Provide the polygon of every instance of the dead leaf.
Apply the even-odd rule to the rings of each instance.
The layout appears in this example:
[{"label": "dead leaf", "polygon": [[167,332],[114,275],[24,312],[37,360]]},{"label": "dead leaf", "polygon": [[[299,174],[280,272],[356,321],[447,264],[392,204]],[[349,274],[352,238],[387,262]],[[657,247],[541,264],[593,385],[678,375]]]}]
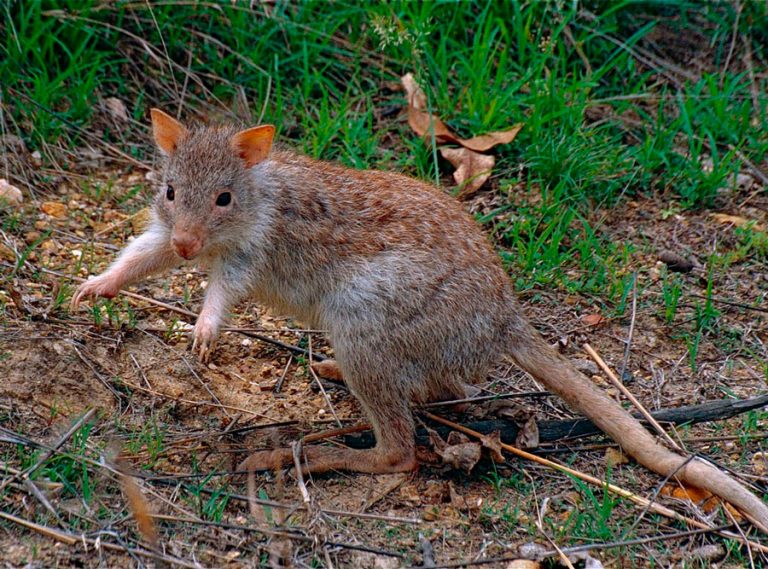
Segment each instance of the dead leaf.
[{"label": "dead leaf", "polygon": [[597,326],[603,324],[607,319],[600,314],[589,314],[582,317],[581,320],[583,323],[589,326]]},{"label": "dead leaf", "polygon": [[625,464],[629,463],[629,460],[625,454],[621,450],[617,448],[610,447],[606,449],[605,456],[606,464],[610,467],[614,467],[618,465]]},{"label": "dead leaf", "polygon": [[67,209],[65,205],[61,203],[57,202],[43,202],[40,207],[41,211],[46,214],[52,217],[57,218],[62,218],[66,217]]},{"label": "dead leaf", "polygon": [[470,440],[468,436],[458,431],[452,431],[448,433],[447,442],[447,446],[453,446],[470,442]]},{"label": "dead leaf", "polygon": [[[722,213],[712,213],[711,216],[716,222],[723,224],[730,224],[739,227],[745,226],[753,221],[743,217]],[[754,228],[762,232],[763,228],[760,224],[756,223],[755,222]]]},{"label": "dead leaf", "polygon": [[455,181],[461,188],[456,198],[462,199],[470,196],[477,192],[488,179],[495,164],[495,157],[478,153],[466,148],[448,148],[442,147],[440,151],[442,156],[452,164],[456,169],[453,175]]},{"label": "dead leaf", "polygon": [[713,562],[722,559],[726,553],[722,544],[705,544],[687,551],[686,559],[700,559],[700,560]]},{"label": "dead leaf", "polygon": [[454,468],[462,470],[468,474],[470,473],[481,457],[481,444],[474,442],[470,442],[447,446],[440,454],[444,463]]},{"label": "dead leaf", "polygon": [[443,480],[428,480],[425,489],[422,493],[422,499],[425,504],[439,504],[444,502],[449,493],[448,483]]},{"label": "dead leaf", "polygon": [[409,484],[407,485],[402,485],[399,489],[398,493],[400,498],[411,504],[418,505],[421,503],[421,496],[419,491],[415,484]]},{"label": "dead leaf", "polygon": [[466,139],[459,138],[437,115],[428,112],[427,98],[423,90],[416,81],[411,72],[401,77],[402,84],[406,92],[408,103],[408,122],[412,129],[420,136],[431,136],[433,132],[436,143],[456,143],[470,150],[478,152],[484,152],[500,144],[506,144],[512,142],[523,127],[522,123],[516,124],[506,130],[492,132]]},{"label": "dead leaf", "polygon": [[117,120],[127,122],[129,119],[127,109],[123,101],[115,97],[109,97],[104,100],[104,104],[107,110],[112,117]]},{"label": "dead leaf", "polygon": [[550,548],[537,542],[529,542],[518,546],[518,554],[525,558],[536,559],[541,559],[546,558]]},{"label": "dead leaf", "polygon": [[660,495],[682,500],[686,500],[690,501],[699,507],[704,512],[708,514],[714,511],[722,504],[733,516],[739,522],[742,518],[741,514],[729,504],[723,502],[720,498],[705,490],[693,486],[676,484],[667,484],[662,489]]},{"label": "dead leaf", "polygon": [[479,152],[484,152],[500,144],[507,144],[513,141],[524,125],[519,122],[509,129],[502,131],[496,131],[481,135],[468,139],[456,139],[457,142],[466,148]]},{"label": "dead leaf", "polygon": [[17,260],[16,253],[12,249],[0,241],[0,259],[5,260],[14,264]]},{"label": "dead leaf", "polygon": [[19,205],[23,203],[23,195],[20,189],[10,184],[6,179],[0,178],[0,207],[6,204],[15,205]]},{"label": "dead leaf", "polygon": [[539,444],[539,430],[534,416],[530,416],[518,433],[515,441],[517,446],[524,449],[530,449],[537,448]]},{"label": "dead leaf", "polygon": [[479,509],[484,502],[484,496],[475,494],[461,495],[456,489],[453,483],[449,483],[450,503],[457,511],[474,511]]},{"label": "dead leaf", "polygon": [[764,452],[756,452],[753,456],[751,460],[755,474],[762,476],[768,471],[768,452],[762,451]]},{"label": "dead leaf", "polygon": [[416,81],[412,73],[408,73],[401,78],[402,83],[405,89],[408,101],[408,122],[412,129],[420,136],[431,135],[433,130],[435,138],[438,143],[455,141],[456,137],[444,123],[436,116],[427,111],[427,101],[426,96],[423,90]]},{"label": "dead leaf", "polygon": [[483,447],[489,450],[493,461],[497,463],[501,463],[505,462],[505,458],[502,452],[502,444],[499,431],[495,431],[487,435],[482,436],[480,440]]}]

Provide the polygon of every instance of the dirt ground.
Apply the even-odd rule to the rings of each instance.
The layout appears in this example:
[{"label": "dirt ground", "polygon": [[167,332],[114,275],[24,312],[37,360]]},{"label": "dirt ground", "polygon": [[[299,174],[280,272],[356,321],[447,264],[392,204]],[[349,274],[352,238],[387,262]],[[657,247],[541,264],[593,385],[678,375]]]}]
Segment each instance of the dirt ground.
[{"label": "dirt ground", "polygon": [[[614,502],[563,475],[517,459],[496,466],[486,457],[469,473],[435,462],[433,449],[422,449],[423,466],[414,474],[378,476],[337,474],[307,479],[308,510],[294,476],[261,475],[256,478],[258,498],[288,505],[261,505],[249,513],[244,480],[225,477],[251,449],[287,444],[300,436],[362,421],[358,405],[344,387],[323,381],[325,396],[307,367],[307,359],[243,334],[243,329],[330,355],[321,333],[302,331],[301,324],[252,304],[240,305],[220,341],[210,364],[202,365],[188,349],[191,319],[150,303],[148,298],[191,310],[199,308],[206,274],[188,267],[131,288],[145,299],[121,297],[109,307],[70,313],[66,304],[75,284],[71,277],[98,273],[133,232],[149,190],[142,190],[119,204],[116,198],[145,183],[140,171],[104,172],[88,179],[90,188],[109,187],[109,200],[64,177],[54,200],[26,202],[21,211],[24,240],[6,237],[1,253],[11,286],[0,292],[6,309],[0,337],[0,446],[6,467],[22,469],[33,463],[33,442],[52,445],[86,409],[96,409],[87,438],[67,441],[61,449],[97,462],[72,461],[81,471],[66,478],[54,464],[38,471],[37,481],[52,480],[46,501],[37,499],[16,481],[5,490],[7,499],[42,525],[57,525],[45,502],[59,515],[80,520],[83,531],[92,539],[132,546],[141,541],[114,473],[98,465],[107,447],[117,442],[138,478],[151,510],[166,517],[156,521],[164,554],[204,567],[251,567],[284,557],[298,566],[396,567],[421,564],[431,548],[438,564],[465,560],[521,557],[591,539],[619,542],[640,512],[626,501]],[[611,241],[634,245],[634,253],[621,270],[640,274],[633,336],[625,381],[651,411],[729,397],[746,398],[766,392],[766,316],[768,279],[764,260],[737,262],[715,276],[715,290],[720,330],[739,333],[702,337],[695,372],[688,364],[688,347],[680,332],[689,329],[698,295],[706,295],[708,255],[738,247],[734,223],[713,217],[712,212],[663,214],[667,204],[647,199],[592,214]],[[621,366],[631,318],[602,315],[598,299],[557,290],[532,289],[521,298],[536,327],[614,396],[618,396],[580,346],[589,342],[615,370]],[[0,565],[7,567],[111,567],[161,564],[141,553],[107,550],[97,542],[68,544],[19,525],[4,525],[0,537]],[[767,417],[754,413],[748,429],[744,417],[678,430],[690,450],[710,456],[765,491],[764,439]],[[735,545],[710,534],[678,539],[673,546],[650,543],[590,553],[607,567],[677,565],[685,558],[737,567],[748,554],[725,551]],[[502,416],[556,420],[574,415],[556,398],[526,398],[507,404],[472,405],[464,414],[448,414],[459,422]],[[659,255],[663,250],[683,254],[698,266],[685,275],[679,312],[672,324],[664,322]],[[606,477],[606,447],[589,440],[542,446],[540,450],[594,476]],[[720,212],[768,226],[768,198],[749,185],[722,200]],[[643,496],[652,496],[662,481],[632,463],[614,465],[610,480]],[[510,364],[502,361],[483,386],[486,393],[528,392],[540,389]],[[647,514],[629,537],[645,537],[683,530],[684,526]],[[659,500],[689,517],[723,520],[721,512],[708,514],[692,503],[663,496]],[[494,196],[487,191],[466,205],[473,210],[489,210]],[[13,273],[15,254],[34,244],[23,267]],[[486,566],[507,567],[510,561],[497,561]],[[27,442],[13,444],[12,432]]]}]

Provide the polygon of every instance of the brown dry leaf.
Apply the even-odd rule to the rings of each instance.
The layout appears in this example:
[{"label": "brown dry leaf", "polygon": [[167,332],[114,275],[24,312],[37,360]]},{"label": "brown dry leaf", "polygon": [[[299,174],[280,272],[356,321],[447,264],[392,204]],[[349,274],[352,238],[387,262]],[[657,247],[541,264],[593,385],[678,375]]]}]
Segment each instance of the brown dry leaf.
[{"label": "brown dry leaf", "polygon": [[439,504],[444,502],[449,493],[448,482],[444,480],[428,480],[425,489],[422,493],[422,499],[425,504]]},{"label": "brown dry leaf", "polygon": [[40,207],[41,211],[46,214],[52,217],[57,218],[62,218],[66,217],[67,213],[67,209],[65,205],[61,203],[57,202],[43,202]]},{"label": "brown dry leaf", "polygon": [[139,533],[156,549],[159,544],[158,533],[157,533],[149,504],[144,496],[135,479],[129,472],[129,468],[126,460],[118,454],[114,460],[116,468],[120,474],[120,485],[125,496],[128,508],[132,514],[136,522]]},{"label": "brown dry leaf", "polygon": [[481,457],[481,445],[476,442],[467,442],[446,446],[443,450],[438,452],[444,463],[457,469],[461,469],[467,473],[470,473]]},{"label": "brown dry leaf", "polygon": [[0,242],[0,259],[5,260],[12,263],[16,263],[17,259],[15,252],[11,248],[4,244],[5,243]]},{"label": "brown dry leaf", "polygon": [[493,461],[499,463],[505,462],[505,458],[502,452],[502,444],[499,431],[495,431],[487,435],[482,436],[480,440],[484,448],[489,450]]},{"label": "brown dry leaf", "polygon": [[447,441],[447,445],[449,446],[462,444],[470,442],[470,438],[466,435],[458,431],[452,431],[448,433]]},{"label": "brown dry leaf", "polygon": [[662,489],[660,495],[682,500],[688,500],[700,507],[705,513],[710,513],[717,509],[719,505],[724,505],[737,521],[741,519],[740,513],[728,503],[724,503],[719,497],[715,496],[709,492],[693,486],[682,486],[678,484],[667,484]]},{"label": "brown dry leaf", "polygon": [[517,446],[524,449],[531,449],[539,447],[539,432],[535,417],[530,416],[518,433],[515,441]]},{"label": "brown dry leaf", "polygon": [[114,119],[125,122],[129,120],[127,109],[123,101],[115,97],[109,97],[104,100],[104,104],[108,112]]},{"label": "brown dry leaf", "polygon": [[449,483],[449,489],[451,506],[452,506],[459,511],[474,511],[479,509],[484,502],[484,496],[475,494],[461,495],[456,489],[453,483]]},{"label": "brown dry leaf", "polygon": [[411,504],[418,505],[421,503],[421,495],[415,484],[409,484],[400,486],[398,493],[400,498]]},{"label": "brown dry leaf", "polygon": [[629,460],[625,454],[621,450],[617,448],[610,447],[606,449],[605,456],[606,464],[610,467],[614,467],[618,465],[625,464],[629,463]]},{"label": "brown dry leaf", "polygon": [[495,146],[501,144],[507,144],[513,141],[524,125],[519,122],[509,129],[502,131],[496,131],[474,137],[470,139],[456,139],[457,142],[466,148],[479,152],[483,152],[489,150]]},{"label": "brown dry leaf", "polygon": [[659,260],[666,264],[669,269],[674,272],[687,273],[693,270],[695,266],[693,262],[688,259],[670,251],[661,251],[658,256]]},{"label": "brown dry leaf", "polygon": [[[753,221],[743,217],[722,213],[714,213],[710,215],[716,222],[723,224],[729,224],[733,225],[737,227],[741,227],[746,225]],[[756,223],[753,227],[756,229],[761,231],[763,228],[761,225]]]},{"label": "brown dry leaf", "polygon": [[6,179],[0,178],[0,208],[5,204],[16,205],[22,204],[23,200],[23,195],[20,189],[10,184]]},{"label": "brown dry leaf", "polygon": [[581,320],[583,323],[589,326],[597,326],[604,323],[607,319],[600,314],[589,314],[582,317]]},{"label": "brown dry leaf", "polygon": [[755,474],[763,476],[768,470],[768,452],[762,452],[756,452],[753,456],[751,460]]},{"label": "brown dry leaf", "polygon": [[470,196],[477,192],[488,179],[495,164],[495,157],[478,153],[466,148],[448,148],[444,147],[439,149],[443,157],[451,163],[456,169],[453,175],[455,182],[462,186],[456,198],[462,199]]},{"label": "brown dry leaf", "polygon": [[428,112],[427,98],[423,90],[416,81],[412,73],[408,73],[400,78],[406,93],[408,101],[408,122],[412,129],[420,136],[430,135],[433,128],[436,143],[456,143],[468,149],[478,152],[484,152],[500,144],[506,144],[512,142],[524,125],[519,123],[506,130],[492,132],[466,139],[460,138],[437,116]]},{"label": "brown dry leaf", "polygon": [[420,136],[424,136],[430,133],[433,128],[435,138],[438,143],[445,142],[452,142],[457,140],[456,136],[449,129],[437,116],[430,114],[427,110],[427,100],[424,92],[415,79],[412,73],[408,73],[401,78],[402,84],[405,89],[408,101],[408,122],[412,129]]}]

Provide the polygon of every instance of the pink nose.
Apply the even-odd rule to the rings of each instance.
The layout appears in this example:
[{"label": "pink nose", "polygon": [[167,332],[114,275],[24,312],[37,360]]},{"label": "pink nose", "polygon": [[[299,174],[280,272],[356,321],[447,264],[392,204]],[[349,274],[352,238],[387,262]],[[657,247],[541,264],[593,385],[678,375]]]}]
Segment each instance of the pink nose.
[{"label": "pink nose", "polygon": [[172,244],[177,254],[185,259],[190,260],[196,257],[199,253],[202,247],[202,240],[196,237],[186,235],[184,236],[172,236]]}]

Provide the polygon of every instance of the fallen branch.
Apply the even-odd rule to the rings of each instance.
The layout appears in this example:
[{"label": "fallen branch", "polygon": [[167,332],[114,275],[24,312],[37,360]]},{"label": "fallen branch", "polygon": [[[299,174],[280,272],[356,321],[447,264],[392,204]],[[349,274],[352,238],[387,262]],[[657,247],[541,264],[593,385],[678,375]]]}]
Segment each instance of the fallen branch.
[{"label": "fallen branch", "polygon": [[[768,394],[742,400],[717,400],[695,405],[656,411],[650,414],[657,422],[675,425],[690,424],[727,419],[749,411],[768,406]],[[550,442],[574,439],[603,433],[589,419],[577,419],[575,420],[547,421],[537,422],[540,442]],[[518,425],[508,420],[498,419],[467,423],[468,428],[483,434],[488,434],[498,431],[502,441],[514,442],[520,430]],[[371,448],[375,443],[372,432],[358,435],[346,435],[343,440],[346,445],[355,448]],[[429,445],[428,433],[423,428],[417,432],[417,444]],[[451,429],[439,426],[437,430],[441,436],[446,436]]]}]

